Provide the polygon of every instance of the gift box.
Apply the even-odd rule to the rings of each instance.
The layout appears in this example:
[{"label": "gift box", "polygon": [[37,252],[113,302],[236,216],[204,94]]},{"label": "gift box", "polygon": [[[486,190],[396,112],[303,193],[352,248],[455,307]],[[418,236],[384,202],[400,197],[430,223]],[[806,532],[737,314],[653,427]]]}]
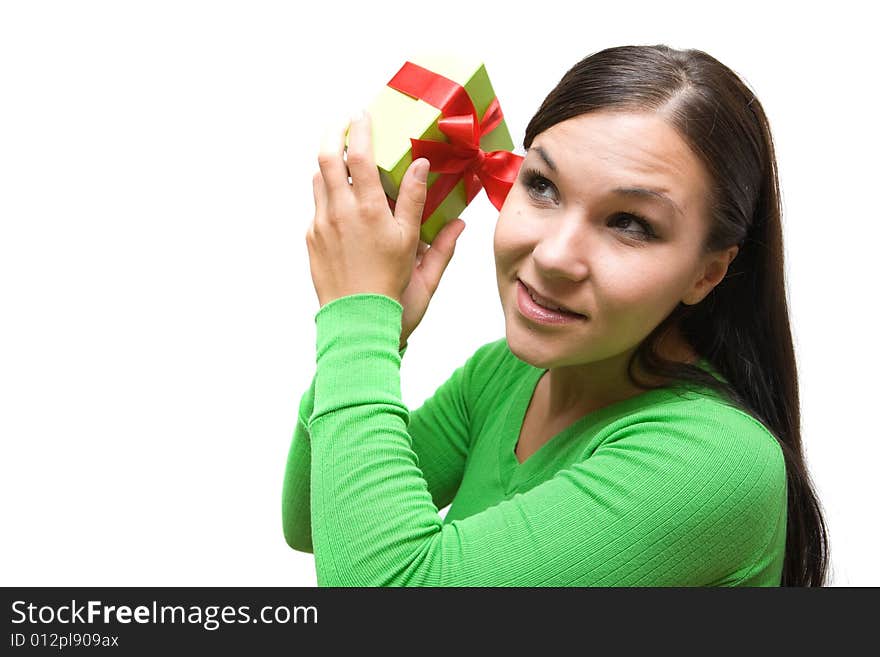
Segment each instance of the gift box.
[{"label": "gift box", "polygon": [[429,244],[447,222],[458,217],[481,189],[485,189],[491,202],[500,210],[524,158],[511,152],[514,146],[501,109],[483,63],[468,57],[432,54],[409,58],[367,107],[371,117],[374,156],[390,207],[394,208],[403,176],[412,162],[420,157],[426,157],[430,162],[426,203],[422,218],[420,239]]}]

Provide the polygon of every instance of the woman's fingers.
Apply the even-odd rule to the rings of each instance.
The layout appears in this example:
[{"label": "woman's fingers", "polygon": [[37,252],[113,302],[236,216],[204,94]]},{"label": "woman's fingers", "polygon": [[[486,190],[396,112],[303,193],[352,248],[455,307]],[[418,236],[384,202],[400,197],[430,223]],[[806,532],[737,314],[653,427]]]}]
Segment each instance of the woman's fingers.
[{"label": "woman's fingers", "polygon": [[[378,218],[380,214],[387,212],[388,204],[375,161],[372,142],[372,124],[368,113],[364,112],[363,116],[333,123],[326,129],[322,138],[318,160],[326,191],[326,202],[334,208],[348,195],[354,194],[360,206],[360,213],[366,218]],[[348,133],[348,146],[344,143]]]},{"label": "woman's fingers", "polygon": [[324,131],[318,156],[318,161],[320,169],[327,191],[330,196],[346,191],[350,188],[348,181],[348,171],[343,156],[345,148],[345,136],[349,121],[334,121]]},{"label": "woman's fingers", "polygon": [[326,190],[321,172],[319,171],[313,175],[313,195],[315,206],[315,214],[313,220],[309,223],[306,233],[306,237],[307,243],[314,238],[316,221],[321,223],[323,215],[326,211]]},{"label": "woman's fingers", "polygon": [[368,113],[365,110],[362,116],[353,118],[349,131],[349,142],[347,152],[347,162],[355,195],[362,200],[367,200],[380,204],[387,204],[375,160],[372,141],[372,124]]},{"label": "woman's fingers", "polygon": [[[412,162],[404,175],[400,188],[398,197],[395,204],[394,213],[395,218],[418,231],[426,201],[427,190],[426,182],[429,165],[428,159],[420,158]],[[421,171],[422,179],[416,171]]]},{"label": "woman's fingers", "polygon": [[323,212],[326,206],[326,188],[323,179],[322,173],[319,169],[313,176],[313,197],[317,214]]}]

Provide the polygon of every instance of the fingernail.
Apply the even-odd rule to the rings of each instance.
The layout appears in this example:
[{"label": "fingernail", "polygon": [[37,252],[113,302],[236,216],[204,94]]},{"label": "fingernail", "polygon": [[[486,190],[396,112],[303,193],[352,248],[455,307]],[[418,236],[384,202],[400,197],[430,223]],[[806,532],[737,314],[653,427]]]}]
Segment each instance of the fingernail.
[{"label": "fingernail", "polygon": [[362,108],[357,110],[351,114],[351,122],[361,121],[365,116],[365,110]]},{"label": "fingernail", "polygon": [[414,175],[415,179],[419,182],[425,182],[427,178],[429,167],[430,166],[428,160],[420,159],[415,166]]}]

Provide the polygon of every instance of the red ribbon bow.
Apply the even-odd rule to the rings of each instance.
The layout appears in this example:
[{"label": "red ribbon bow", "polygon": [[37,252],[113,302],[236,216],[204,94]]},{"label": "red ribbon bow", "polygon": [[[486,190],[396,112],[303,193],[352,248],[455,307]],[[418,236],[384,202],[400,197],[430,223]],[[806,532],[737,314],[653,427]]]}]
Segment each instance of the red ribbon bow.
[{"label": "red ribbon bow", "polygon": [[413,161],[423,156],[430,161],[430,171],[442,174],[428,190],[422,217],[423,224],[462,178],[466,193],[466,203],[470,203],[481,188],[485,188],[490,201],[500,210],[518,172],[524,158],[509,151],[499,150],[487,153],[480,148],[480,138],[497,127],[504,116],[496,96],[480,120],[477,115],[477,111],[463,86],[434,72],[407,61],[388,83],[389,87],[430,104],[440,110],[443,116],[438,122],[439,129],[449,138],[449,142],[411,138]]}]

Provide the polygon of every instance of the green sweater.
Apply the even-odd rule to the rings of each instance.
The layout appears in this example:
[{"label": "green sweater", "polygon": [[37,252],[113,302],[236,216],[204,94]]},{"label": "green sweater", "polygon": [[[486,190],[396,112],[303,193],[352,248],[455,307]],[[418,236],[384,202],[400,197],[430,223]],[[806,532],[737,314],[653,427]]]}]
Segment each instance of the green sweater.
[{"label": "green sweater", "polygon": [[[705,389],[666,388],[646,392],[593,411],[563,430],[520,465],[513,452],[529,401],[543,371],[514,357],[504,339],[483,345],[412,413],[401,400],[400,382],[402,305],[388,296],[364,293],[338,298],[316,312],[317,365],[312,385],[302,397],[283,482],[282,513],[285,539],[293,549],[314,553],[318,586],[779,586],[786,535],[786,472],[782,452],[772,434],[756,420]],[[451,503],[444,519],[437,512]],[[705,359],[700,364],[719,377]]]}]

